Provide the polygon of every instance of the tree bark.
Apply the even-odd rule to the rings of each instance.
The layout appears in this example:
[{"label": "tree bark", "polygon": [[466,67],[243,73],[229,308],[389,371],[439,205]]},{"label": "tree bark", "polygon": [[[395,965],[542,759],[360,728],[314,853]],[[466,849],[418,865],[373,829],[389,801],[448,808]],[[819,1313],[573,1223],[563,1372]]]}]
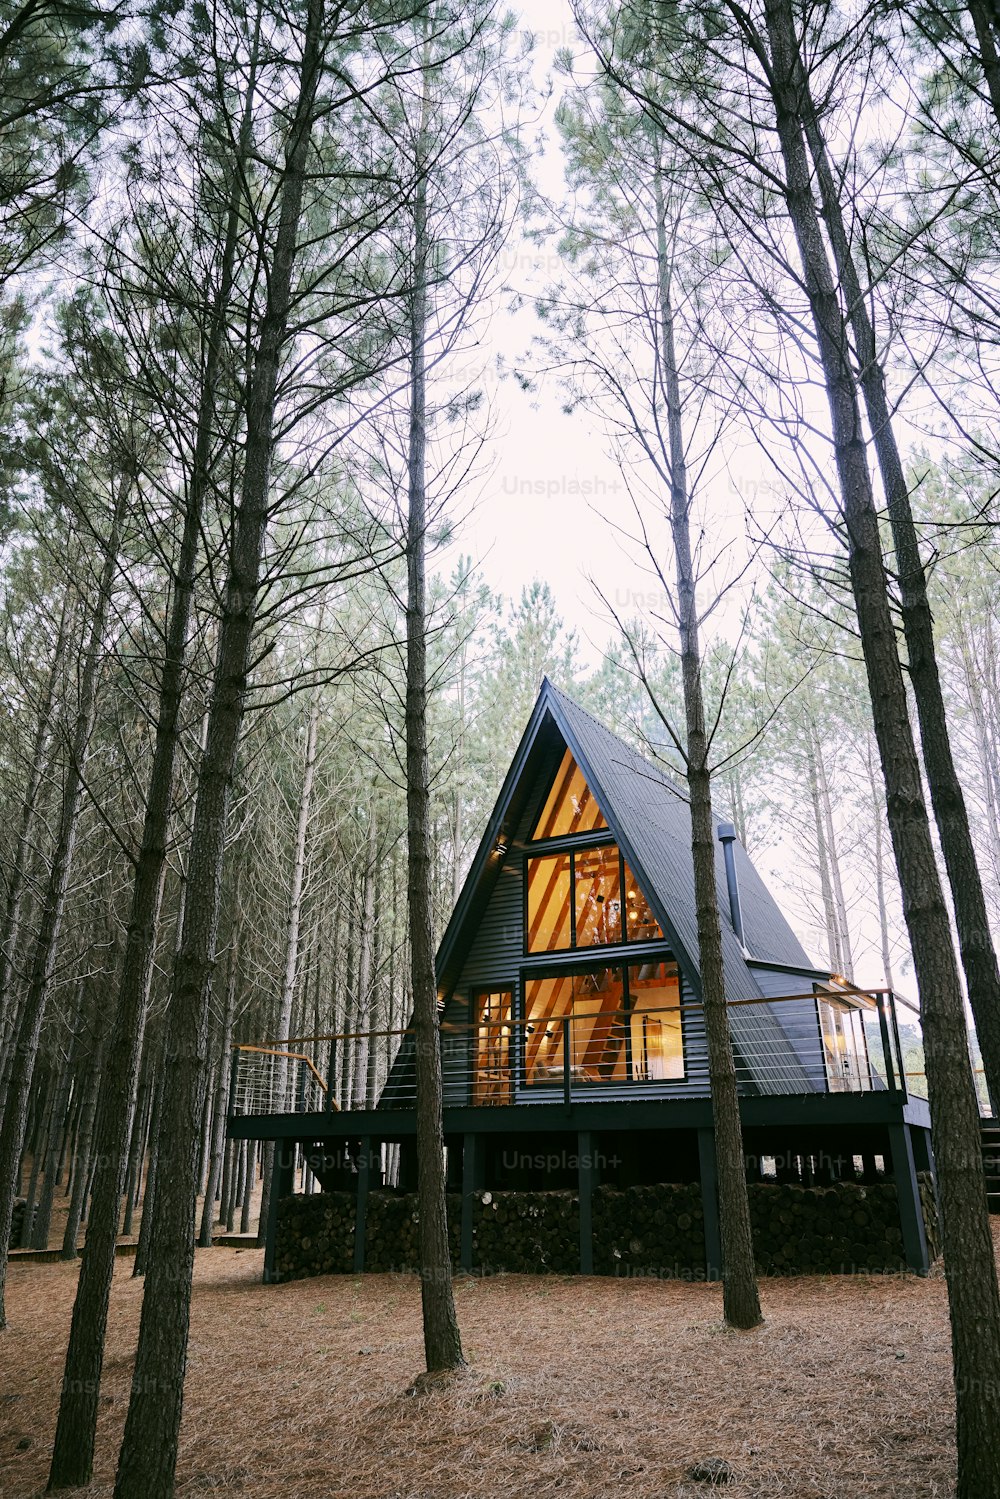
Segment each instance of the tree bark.
[{"label": "tree bark", "polygon": [[0,1089],[0,1114],[4,1113],[14,1042],[21,1009],[11,992],[11,981],[20,935],[22,910],[33,830],[37,819],[39,795],[51,732],[56,684],[64,657],[69,631],[69,589],[63,596],[53,653],[40,706],[27,783],[22,803],[18,834],[7,890],[0,950],[0,1049],[3,1055]]},{"label": "tree bark", "polygon": [[126,1169],[124,1199],[124,1211],[121,1224],[121,1233],[130,1236],[133,1231],[133,1218],[138,1187],[141,1176],[151,1110],[154,1081],[151,1064],[147,1067],[145,1078],[140,1073],[138,1091],[129,1098],[129,1116],[131,1124],[126,1155]]},{"label": "tree bark", "polygon": [[168,1070],[167,1040],[165,1035],[157,1053],[153,1067],[155,1080],[150,1118],[148,1157],[137,1246],[133,1261],[132,1278],[144,1277],[148,1265],[153,1223],[159,1158],[159,1135]]},{"label": "tree bark", "polygon": [[367,1105],[367,1083],[373,1040],[368,1033],[372,1027],[373,956],[375,910],[375,885],[377,846],[373,787],[366,835],[365,864],[362,880],[361,918],[358,936],[357,1019],[355,1030],[351,1108],[364,1109]]},{"label": "tree bark", "polygon": [[159,701],[141,844],[136,865],[115,1018],[97,1108],[93,1197],[72,1320],[47,1489],[84,1486],[91,1480],[106,1327],[128,1153],[129,1123],[134,1107],[165,870],[182,700],[204,506],[210,487],[216,401],[239,234],[243,165],[249,146],[256,68],[256,36],[221,255],[219,290],[208,327],[191,478],[188,486],[160,679]]},{"label": "tree bark", "polygon": [[36,1115],[34,1134],[30,1133],[32,1166],[25,1195],[25,1205],[19,1241],[19,1248],[30,1248],[37,1207],[37,1191],[43,1158],[47,1147],[55,1099],[55,1079],[46,1082]]},{"label": "tree bark", "polygon": [[828,957],[831,970],[840,971],[840,956],[827,845],[825,822],[820,801],[819,780],[815,756],[811,724],[807,729],[806,765],[810,800],[812,804],[817,850],[817,862],[820,881],[820,889],[827,937]]},{"label": "tree bark", "polygon": [[878,795],[869,742],[866,753],[869,780],[871,788],[871,805],[873,825],[875,882],[877,909],[885,984],[891,991],[894,987],[894,981],[890,947],[888,914],[886,894],[883,826],[884,806]]},{"label": "tree bark", "polygon": [[1000,17],[997,13],[995,0],[968,0],[967,7],[974,26],[979,52],[979,58],[987,85],[991,104],[999,128],[1000,124]]},{"label": "tree bark", "polygon": [[213,1226],[216,1218],[215,1207],[220,1181],[225,1143],[226,1107],[229,1090],[231,1045],[235,1007],[235,996],[238,968],[239,939],[235,937],[230,953],[224,1021],[220,1041],[220,1050],[217,1071],[210,1148],[210,1160],[204,1198],[199,1240],[200,1247],[211,1247]]},{"label": "tree bark", "polygon": [[13,1202],[35,1058],[52,979],[72,865],[84,787],[84,774],[94,721],[98,681],[105,648],[104,639],[119,559],[121,529],[132,481],[129,475],[118,484],[81,671],[78,701],[72,733],[54,847],[46,885],[42,896],[40,920],[33,944],[29,982],[21,1013],[0,1138],[0,1329],[6,1326],[4,1295]]},{"label": "tree bark", "polygon": [[893,623],[858,398],[844,323],[813,197],[799,105],[794,24],[787,0],[765,0],[772,96],[785,175],[785,197],[800,257],[828,398],[836,464],[847,531],[849,568],[887,796],[889,822],[920,996],[952,1334],[958,1458],[958,1499],[1000,1499],[1000,1447],[995,1443],[1000,1387],[1000,1304],[981,1157],[978,1108],[968,1051],[963,1002],[947,911],[937,869]]},{"label": "tree bark", "polygon": [[702,1004],[705,1022],[717,1167],[721,1237],[724,1316],[730,1326],[749,1330],[762,1322],[756,1275],[735,1066],[726,1001],[722,943],[715,870],[716,844],[711,797],[710,741],[705,720],[695,568],[690,535],[690,501],[683,429],[683,408],[677,360],[662,175],[658,164],[654,175],[661,361],[661,372],[667,415],[670,487],[669,518],[674,554],[682,680],[686,727],[686,778],[688,783]]},{"label": "tree bark", "polygon": [[258,1147],[256,1142],[248,1141],[244,1143],[245,1148],[241,1154],[241,1208],[240,1233],[247,1235],[250,1231],[253,1192],[256,1178],[256,1158]]},{"label": "tree bark", "polygon": [[[34,1249],[47,1249],[59,1167],[67,1124],[76,1052],[77,1028],[72,1027],[66,1054],[59,1067],[55,1083],[53,1106],[46,1145],[43,1188],[38,1203],[30,1242]],[[82,1004],[83,982],[77,984],[77,1026],[80,1022],[79,1008]]]},{"label": "tree bark", "polygon": [[69,1261],[77,1258],[77,1243],[84,1210],[87,1187],[89,1183],[94,1124],[102,1070],[111,1017],[110,1010],[98,1004],[94,1021],[95,1033],[78,1125],[72,1189],[63,1241],[62,1258]]},{"label": "tree bark", "polygon": [[1000,974],[964,795],[955,764],[937,660],[932,614],[907,481],[894,433],[883,368],[879,358],[875,333],[846,229],[840,199],[820,121],[813,102],[792,26],[788,27],[800,111],[820,191],[823,212],[859,364],[859,378],[887,502],[895,554],[909,676],[917,709],[924,767],[949,880],[962,960],[991,1096],[1000,1100]]},{"label": "tree bark", "polygon": [[408,448],[407,602],[406,617],[406,781],[409,917],[416,1056],[416,1109],[419,1231],[424,1348],[427,1371],[455,1369],[465,1364],[454,1301],[448,1230],[443,1125],[443,1082],[432,927],[430,781],[427,739],[427,639],[425,557],[427,518],[426,475],[426,390],[425,347],[428,324],[428,262],[427,189],[422,157],[427,113],[427,76],[419,141],[418,178],[413,197],[413,280],[409,308],[411,373]]},{"label": "tree bark", "polygon": [[169,1011],[170,1085],[165,1092],[159,1149],[170,1161],[170,1171],[158,1175],[153,1232],[131,1395],[115,1486],[115,1499],[172,1499],[182,1405],[194,1256],[194,1218],[199,1129],[205,1077],[207,1015],[217,937],[229,795],[243,718],[267,521],[278,371],[288,327],[293,273],[320,69],[323,0],[309,0],[298,88],[279,193],[279,223],[269,275],[264,314],[249,384],[243,480],[229,559],[204,753],[199,770],[181,945],[174,964]]},{"label": "tree bark", "polygon": [[814,746],[819,796],[825,830],[836,927],[838,958],[836,971],[854,983],[854,963],[836,832],[833,819],[833,808],[828,775],[819,733],[813,724]]}]

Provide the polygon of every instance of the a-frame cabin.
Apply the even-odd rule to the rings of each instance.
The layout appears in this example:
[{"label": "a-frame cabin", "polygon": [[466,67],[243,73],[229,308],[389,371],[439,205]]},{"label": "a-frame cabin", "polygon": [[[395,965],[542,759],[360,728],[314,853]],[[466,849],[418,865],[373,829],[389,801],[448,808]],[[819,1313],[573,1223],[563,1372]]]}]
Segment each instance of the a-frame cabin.
[{"label": "a-frame cabin", "polygon": [[[462,1195],[462,1261],[471,1264],[475,1199],[488,1191],[577,1190],[581,1269],[592,1269],[590,1206],[597,1185],[700,1183],[707,1267],[719,1267],[711,1106],[700,989],[689,818],[684,785],[647,760],[545,680],[439,949],[437,962],[450,1182]],[[727,996],[750,1179],[801,1185],[894,1180],[906,1262],[926,1270],[929,1254],[917,1174],[932,1171],[927,1106],[907,1091],[893,996],[859,989],[811,963],[729,824],[719,822],[716,866]],[[399,1144],[399,1188],[415,1182],[413,1036],[405,1035],[376,1108],[342,1113],[324,1105],[321,1058],[282,1046],[236,1049],[230,1135],[299,1142],[325,1186],[355,1183],[359,1199],[354,1268],[364,1265],[364,1202],[385,1164],[387,1143]],[[280,1153],[273,1205],[289,1188],[290,1156]],[[276,1065],[285,1085],[280,1109],[268,1087]],[[269,1267],[273,1267],[277,1208],[269,1237]]]}]

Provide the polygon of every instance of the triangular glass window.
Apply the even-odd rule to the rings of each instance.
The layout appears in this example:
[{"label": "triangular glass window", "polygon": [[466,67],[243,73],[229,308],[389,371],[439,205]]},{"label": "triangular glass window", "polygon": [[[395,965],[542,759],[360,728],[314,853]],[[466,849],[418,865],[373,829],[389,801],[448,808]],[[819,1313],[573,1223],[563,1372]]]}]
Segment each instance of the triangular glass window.
[{"label": "triangular glass window", "polygon": [[544,806],[531,836],[535,840],[607,829],[607,823],[570,750],[567,748]]}]

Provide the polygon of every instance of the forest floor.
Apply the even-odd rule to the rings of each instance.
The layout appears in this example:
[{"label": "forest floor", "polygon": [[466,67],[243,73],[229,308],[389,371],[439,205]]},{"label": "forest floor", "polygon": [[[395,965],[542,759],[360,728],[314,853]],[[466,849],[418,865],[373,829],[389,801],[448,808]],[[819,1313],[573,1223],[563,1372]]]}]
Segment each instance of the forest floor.
[{"label": "forest floor", "polygon": [[[470,1372],[460,1378],[410,1394],[422,1362],[419,1283],[396,1276],[326,1277],[267,1287],[260,1284],[262,1252],[216,1247],[198,1251],[177,1494],[183,1499],[213,1491],[244,1499],[564,1499],[692,1499],[715,1489],[686,1477],[691,1464],[717,1456],[735,1470],[725,1492],[733,1496],[923,1499],[953,1493],[952,1401],[946,1297],[943,1277],[816,1277],[762,1281],[765,1327],[747,1335],[722,1328],[718,1286],[635,1279],[534,1277],[462,1278],[455,1292]],[[71,1263],[12,1265],[8,1285],[8,1330],[0,1336],[0,1492],[8,1499],[30,1499],[44,1488],[77,1270]],[[109,1496],[127,1402],[142,1292],[128,1259],[118,1261],[101,1404],[96,1482],[81,1495]]]}]

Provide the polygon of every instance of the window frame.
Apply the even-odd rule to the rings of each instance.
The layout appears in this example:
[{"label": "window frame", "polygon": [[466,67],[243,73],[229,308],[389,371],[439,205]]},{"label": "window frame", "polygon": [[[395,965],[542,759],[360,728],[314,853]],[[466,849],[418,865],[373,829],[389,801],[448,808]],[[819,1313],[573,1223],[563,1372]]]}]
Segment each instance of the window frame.
[{"label": "window frame", "polygon": [[[475,1107],[508,1106],[514,1102],[517,1092],[520,1063],[516,1017],[519,1003],[517,985],[509,981],[500,984],[476,986],[470,989],[470,1009],[474,1017],[469,1049],[470,1071],[470,1103]],[[489,1079],[498,1080],[504,1064],[496,1064],[483,1071],[481,1064],[483,1035],[490,1030],[500,1033],[501,1044],[505,1053],[505,1069],[508,1075],[506,1097],[476,1097],[479,1088],[488,1089]],[[502,1012],[504,996],[509,996],[506,1019],[502,1014],[494,1021],[484,1020],[481,1013],[483,1002],[496,996],[501,1002]],[[508,1033],[503,1036],[504,1026]]]},{"label": "window frame", "polygon": [[[826,1082],[826,1091],[829,1095],[844,1093],[856,1095],[874,1091],[874,1071],[872,1067],[867,1035],[859,1008],[849,1003],[848,995],[834,993],[814,985],[817,1029]],[[854,1058],[858,1066],[858,1087],[851,1087],[848,1074],[844,1072],[835,1078],[827,1043],[823,1020],[823,1008],[824,1003],[832,1013],[849,1014],[855,1043],[860,1039],[860,1056],[855,1046]]]},{"label": "window frame", "polygon": [[[602,1079],[573,1080],[573,1087],[589,1091],[679,1087],[690,1083],[688,1018],[685,1007],[687,987],[682,968],[673,951],[664,941],[653,949],[649,946],[641,955],[628,953],[620,949],[601,948],[596,950],[599,954],[617,953],[603,961],[585,961],[582,956],[571,962],[536,962],[519,970],[514,1003],[517,1043],[513,1050],[517,1096],[536,1097],[548,1090],[558,1094],[563,1088],[563,1076],[542,1082],[530,1082],[527,1073],[527,986],[533,980],[569,978],[604,968],[621,969],[623,973],[623,992],[626,1000],[631,998],[629,968],[642,966],[643,961],[674,964],[677,970],[678,1016],[680,1024],[682,1070],[679,1076],[656,1079]],[[635,1012],[630,1006],[627,1011],[629,1023],[626,1029],[627,1067],[630,1071],[633,1065],[631,1025]],[[584,948],[580,953],[596,951]]]},{"label": "window frame", "polygon": [[[526,841],[531,844],[541,844],[563,840],[592,840],[596,842],[608,838],[613,839],[605,814],[582,770],[579,760],[569,744],[565,744],[564,753],[553,775],[552,781],[531,823],[531,830]],[[589,794],[593,801],[603,825],[580,829],[566,833],[535,836],[537,828],[565,763],[567,756],[583,781]]]},{"label": "window frame", "polygon": [[[550,955],[597,952],[604,953],[655,943],[666,943],[668,938],[647,897],[642,895],[661,932],[657,937],[634,937],[630,934],[627,901],[626,869],[630,870],[636,885],[641,890],[640,881],[629,865],[620,843],[610,830],[596,838],[587,834],[566,836],[527,844],[524,851],[522,874],[522,953],[525,958],[537,959]],[[576,884],[576,854],[610,846],[616,847],[618,852],[618,870],[621,912],[621,935],[616,942],[586,944],[581,947],[577,940]],[[532,949],[529,945],[530,866],[533,859],[567,857],[569,861],[569,916],[570,942],[567,947]]]}]

